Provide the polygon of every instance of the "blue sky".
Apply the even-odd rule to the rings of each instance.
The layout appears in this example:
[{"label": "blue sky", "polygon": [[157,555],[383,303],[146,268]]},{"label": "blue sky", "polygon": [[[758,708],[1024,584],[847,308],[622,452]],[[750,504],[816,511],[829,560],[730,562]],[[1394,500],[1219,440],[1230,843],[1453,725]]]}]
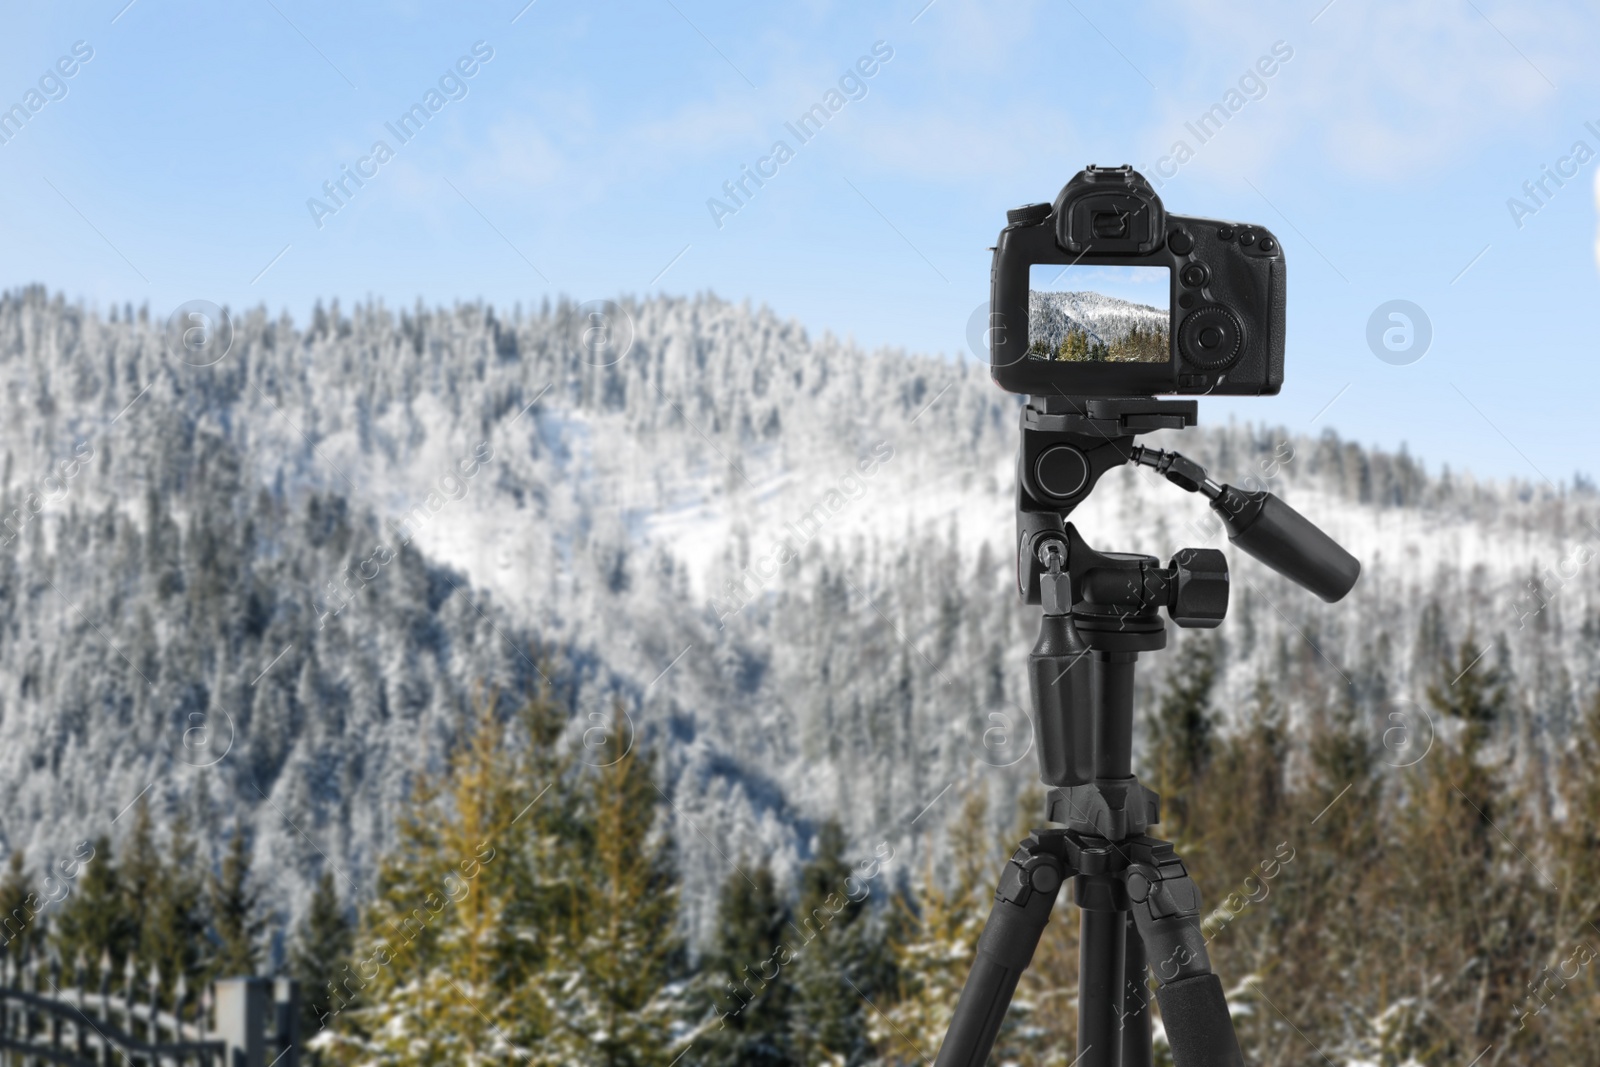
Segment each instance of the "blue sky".
[{"label": "blue sky", "polygon": [[[158,315],[191,298],[305,313],[315,298],[380,296],[393,305],[483,297],[501,306],[563,292],[577,299],[705,291],[752,301],[861,343],[959,355],[974,311],[986,300],[990,245],[1008,207],[1049,198],[1085,162],[1157,167],[1170,210],[1264,223],[1282,238],[1290,264],[1289,367],[1279,398],[1205,402],[1202,413],[1340,433],[1491,475],[1561,480],[1595,468],[1596,173],[1600,148],[1599,16],[1577,4],[1516,5],[1505,0],[1359,0],[1161,4],[897,2],[754,5],[692,0],[327,5],[296,0],[19,5],[0,44],[0,104],[41,102],[0,151],[0,285],[38,282],[96,305],[147,302]],[[1433,336],[1423,359],[1396,365],[1373,355],[1367,325],[1376,308],[1398,298],[1423,308]],[[441,107],[404,143],[386,128],[432,88]],[[330,213],[307,206],[349,167],[370,174]],[[479,42],[493,53],[466,78],[454,65]],[[791,126],[815,104],[837,104],[821,128]],[[743,177],[749,195],[722,192]],[[71,61],[80,40],[94,56]]]}]

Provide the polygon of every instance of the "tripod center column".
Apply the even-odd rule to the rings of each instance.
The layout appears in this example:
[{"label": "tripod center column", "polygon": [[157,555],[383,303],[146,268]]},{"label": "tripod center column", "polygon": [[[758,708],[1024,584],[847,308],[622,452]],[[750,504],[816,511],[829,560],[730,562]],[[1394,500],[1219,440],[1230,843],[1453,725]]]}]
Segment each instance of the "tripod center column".
[{"label": "tripod center column", "polygon": [[[1124,1038],[1124,989],[1126,978],[1126,906],[1119,878],[1103,870],[1095,874],[1082,873],[1076,878],[1075,897],[1080,910],[1078,1067],[1122,1067]],[[1083,855],[1093,867],[1111,867],[1114,855],[1109,847],[1090,847],[1083,849]]]},{"label": "tripod center column", "polygon": [[1139,653],[1131,651],[1102,652],[1094,652],[1093,694],[1096,713],[1096,778],[1100,780],[1124,780],[1132,777],[1132,744],[1135,662]]}]

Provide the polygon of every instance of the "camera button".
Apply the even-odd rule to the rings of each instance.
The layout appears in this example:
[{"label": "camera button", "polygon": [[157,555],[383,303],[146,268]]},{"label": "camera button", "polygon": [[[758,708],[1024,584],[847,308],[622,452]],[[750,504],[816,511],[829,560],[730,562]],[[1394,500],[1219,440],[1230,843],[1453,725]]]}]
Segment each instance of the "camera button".
[{"label": "camera button", "polygon": [[1220,240],[1226,241],[1231,240],[1234,234],[1232,227],[1228,226],[1222,226],[1217,230],[1217,235]]},{"label": "camera button", "polygon": [[1276,250],[1276,242],[1270,237],[1263,237],[1258,246],[1260,251],[1269,253]]},{"label": "camera button", "polygon": [[1174,254],[1185,255],[1191,251],[1194,243],[1192,236],[1182,229],[1174,229],[1170,235],[1168,241],[1168,247]]},{"label": "camera button", "polygon": [[1192,288],[1198,288],[1206,282],[1209,276],[1207,268],[1201,263],[1196,262],[1185,265],[1180,272],[1180,280],[1183,285]]},{"label": "camera button", "polygon": [[1239,238],[1240,245],[1252,245],[1255,241],[1255,235],[1253,231],[1248,230],[1240,231]]},{"label": "camera button", "polygon": [[1178,299],[1179,306],[1186,309],[1191,308],[1195,302],[1195,296],[1191,293],[1186,292],[1181,294]]}]

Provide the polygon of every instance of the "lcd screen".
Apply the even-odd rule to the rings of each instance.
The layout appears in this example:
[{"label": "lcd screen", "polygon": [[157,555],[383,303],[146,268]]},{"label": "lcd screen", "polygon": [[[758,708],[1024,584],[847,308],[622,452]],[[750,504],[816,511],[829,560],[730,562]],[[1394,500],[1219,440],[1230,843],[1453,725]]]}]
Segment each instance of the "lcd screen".
[{"label": "lcd screen", "polygon": [[1073,264],[1033,264],[1030,269],[1028,339],[1028,359],[1068,362],[1109,362],[1165,363],[1170,361],[1170,268]]}]

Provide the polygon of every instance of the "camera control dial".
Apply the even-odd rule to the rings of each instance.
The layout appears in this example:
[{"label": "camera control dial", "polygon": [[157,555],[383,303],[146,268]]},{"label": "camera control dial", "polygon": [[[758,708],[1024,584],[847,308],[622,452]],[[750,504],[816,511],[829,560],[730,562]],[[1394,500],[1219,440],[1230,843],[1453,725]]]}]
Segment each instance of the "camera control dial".
[{"label": "camera control dial", "polygon": [[1180,352],[1188,363],[1209,371],[1222,370],[1233,364],[1238,358],[1242,348],[1242,327],[1233,313],[1222,305],[1212,304],[1198,307],[1184,319],[1179,329],[1178,340]]}]

